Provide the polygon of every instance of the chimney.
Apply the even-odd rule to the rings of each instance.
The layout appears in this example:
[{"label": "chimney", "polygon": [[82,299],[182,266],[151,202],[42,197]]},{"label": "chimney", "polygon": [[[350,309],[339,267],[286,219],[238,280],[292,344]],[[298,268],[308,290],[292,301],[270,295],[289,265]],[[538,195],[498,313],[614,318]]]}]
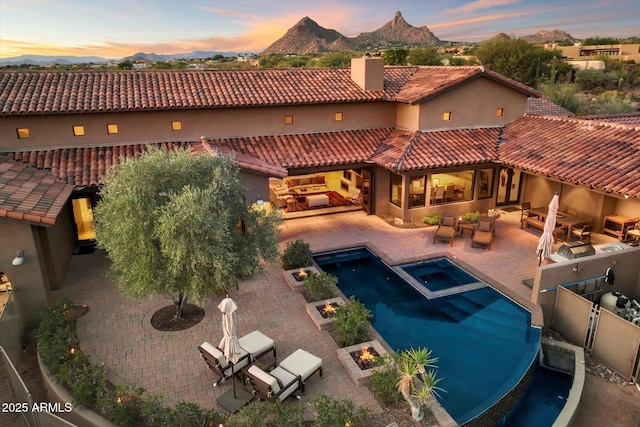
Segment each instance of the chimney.
[{"label": "chimney", "polygon": [[384,61],[382,57],[372,57],[368,55],[361,58],[351,58],[351,77],[353,81],[365,91],[380,91],[384,90]]}]

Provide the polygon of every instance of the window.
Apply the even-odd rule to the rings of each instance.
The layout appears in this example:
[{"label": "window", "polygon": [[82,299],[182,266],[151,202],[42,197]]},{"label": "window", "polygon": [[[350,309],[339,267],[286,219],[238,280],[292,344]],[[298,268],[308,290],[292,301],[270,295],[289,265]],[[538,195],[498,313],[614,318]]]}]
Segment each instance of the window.
[{"label": "window", "polygon": [[425,207],[425,184],[426,180],[425,176],[417,176],[415,177],[411,177],[409,183],[409,208],[416,207]]},{"label": "window", "polygon": [[503,117],[504,113],[504,109],[502,108],[497,108],[496,113],[496,117]]},{"label": "window", "polygon": [[341,112],[336,112],[335,115],[335,121],[343,121],[343,113]]},{"label": "window", "polygon": [[390,199],[391,203],[397,206],[401,206],[402,202],[402,176],[397,174],[391,173],[391,186],[390,190],[391,192]]},{"label": "window", "polygon": [[450,121],[452,118],[452,113],[450,112],[444,112],[443,115],[443,120],[446,121]]},{"label": "window", "polygon": [[493,196],[494,184],[494,176],[495,170],[492,168],[488,169],[484,169],[480,170],[479,175],[480,186],[478,196],[479,199],[491,198]]},{"label": "window", "polygon": [[445,173],[431,175],[431,181],[433,186],[431,190],[431,204],[441,204],[459,201],[469,201],[473,200],[473,191],[475,171],[471,170]]},{"label": "window", "polygon": [[294,123],[293,116],[294,115],[285,115],[284,120],[284,124],[287,125],[292,125]]},{"label": "window", "polygon": [[172,131],[181,131],[182,129],[182,122],[180,121],[171,121],[171,127]]},{"label": "window", "polygon": [[116,124],[107,124],[107,130],[108,134],[118,134],[119,132],[118,125]]},{"label": "window", "polygon": [[73,135],[76,136],[84,136],[85,134],[85,130],[84,126],[80,125],[75,125],[77,126],[73,126]]},{"label": "window", "polygon": [[17,131],[17,135],[18,139],[26,139],[30,138],[30,132],[28,128],[18,128]]}]

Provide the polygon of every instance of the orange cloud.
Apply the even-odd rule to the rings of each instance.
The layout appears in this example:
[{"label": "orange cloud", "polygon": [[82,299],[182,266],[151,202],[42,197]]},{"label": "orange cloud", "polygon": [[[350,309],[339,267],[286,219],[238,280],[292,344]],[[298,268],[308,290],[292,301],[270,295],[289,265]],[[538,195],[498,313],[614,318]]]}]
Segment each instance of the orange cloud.
[{"label": "orange cloud", "polygon": [[435,29],[440,29],[456,27],[459,28],[464,28],[465,25],[470,25],[494,21],[500,21],[509,18],[531,15],[537,13],[533,11],[526,11],[524,12],[517,12],[487,15],[466,19],[451,21],[429,25],[429,27],[432,31]]},{"label": "orange cloud", "polygon": [[521,0],[477,0],[454,9],[450,9],[440,13],[444,15],[448,14],[468,13],[490,8],[502,6],[521,3]]}]

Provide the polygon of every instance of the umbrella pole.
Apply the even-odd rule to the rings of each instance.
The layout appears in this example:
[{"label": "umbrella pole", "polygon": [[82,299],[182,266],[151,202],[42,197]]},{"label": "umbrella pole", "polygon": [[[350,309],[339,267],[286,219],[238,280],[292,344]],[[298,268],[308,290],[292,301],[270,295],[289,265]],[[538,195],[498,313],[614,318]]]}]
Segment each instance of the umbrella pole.
[{"label": "umbrella pole", "polygon": [[232,370],[231,368],[232,376],[232,382],[233,396],[235,400],[237,398],[235,384],[235,375],[234,370],[235,364],[232,364]]}]

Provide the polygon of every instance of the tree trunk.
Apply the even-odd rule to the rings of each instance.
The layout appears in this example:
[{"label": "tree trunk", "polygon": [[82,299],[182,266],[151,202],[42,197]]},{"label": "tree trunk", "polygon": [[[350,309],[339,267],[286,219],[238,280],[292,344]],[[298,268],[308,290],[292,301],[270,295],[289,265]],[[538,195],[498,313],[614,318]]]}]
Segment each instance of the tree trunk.
[{"label": "tree trunk", "polygon": [[402,393],[405,400],[410,404],[412,417],[416,421],[421,421],[424,417],[424,413],[422,409],[422,406],[418,404],[408,392],[404,391]]},{"label": "tree trunk", "polygon": [[176,319],[183,320],[184,320],[184,307],[186,306],[187,300],[187,295],[181,291],[179,291],[178,294],[178,298],[175,302],[177,310],[176,313]]}]

